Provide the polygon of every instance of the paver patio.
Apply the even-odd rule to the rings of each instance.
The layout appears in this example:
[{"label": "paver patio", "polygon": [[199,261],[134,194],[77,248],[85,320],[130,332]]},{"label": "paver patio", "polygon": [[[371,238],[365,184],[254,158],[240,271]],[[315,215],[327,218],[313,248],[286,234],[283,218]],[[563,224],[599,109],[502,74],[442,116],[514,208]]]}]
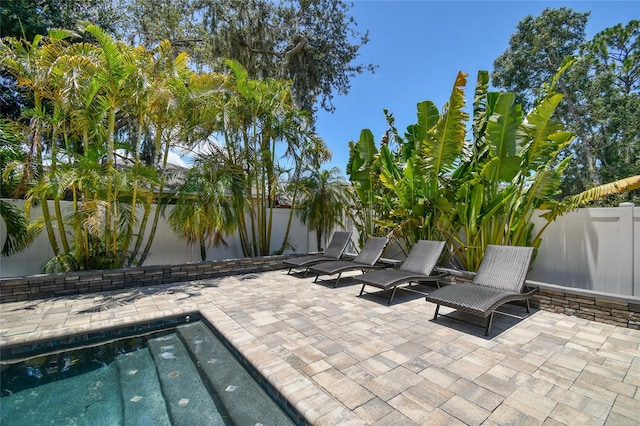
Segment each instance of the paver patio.
[{"label": "paver patio", "polygon": [[[483,329],[444,317],[433,322],[434,306],[415,293],[398,292],[394,305],[388,307],[385,299],[372,295],[357,297],[360,287],[345,277],[338,288],[280,270],[271,272],[81,296],[38,301],[0,304],[0,345],[17,344],[199,311],[314,425],[523,424],[637,425],[640,417],[640,331],[618,327],[544,311],[535,311],[523,320],[497,315],[490,336],[485,338]],[[525,314],[523,307],[508,307],[514,314]],[[442,307],[443,314],[452,311]]]}]

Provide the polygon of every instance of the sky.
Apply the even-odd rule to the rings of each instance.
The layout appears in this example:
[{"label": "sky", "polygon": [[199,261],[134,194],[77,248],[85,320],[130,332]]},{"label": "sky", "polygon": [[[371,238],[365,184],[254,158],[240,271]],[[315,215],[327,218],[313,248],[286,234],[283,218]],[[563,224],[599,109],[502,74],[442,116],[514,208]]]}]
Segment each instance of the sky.
[{"label": "sky", "polygon": [[577,12],[591,11],[586,30],[587,40],[606,28],[640,18],[640,0],[612,1],[484,1],[441,1],[423,0],[405,1],[383,0],[354,0],[351,10],[359,32],[369,31],[369,42],[361,48],[356,63],[378,65],[375,74],[364,73],[352,78],[349,95],[334,96],[335,111],[331,113],[321,110],[317,112],[317,132],[333,153],[333,159],[324,168],[338,167],[344,175],[349,156],[348,141],[357,141],[362,129],[367,128],[373,132],[377,146],[387,127],[383,109],[387,109],[395,116],[395,126],[402,135],[407,126],[416,122],[416,104],[426,100],[432,101],[441,109],[448,99],[458,72],[462,71],[468,74],[466,93],[467,105],[471,103],[477,72],[481,70],[493,71],[493,61],[508,48],[510,36],[515,32],[518,22],[529,15],[536,17],[546,8],[568,7]]}]

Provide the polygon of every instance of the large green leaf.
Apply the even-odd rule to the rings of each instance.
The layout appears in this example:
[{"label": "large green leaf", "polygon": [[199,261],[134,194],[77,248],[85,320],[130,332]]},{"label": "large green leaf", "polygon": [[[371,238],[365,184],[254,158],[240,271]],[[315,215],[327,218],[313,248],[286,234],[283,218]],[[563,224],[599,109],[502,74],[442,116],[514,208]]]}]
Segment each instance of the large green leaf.
[{"label": "large green leaf", "polygon": [[397,164],[393,155],[390,151],[387,146],[381,146],[379,158],[380,160],[380,178],[384,186],[394,191],[397,182],[403,178],[402,174]]},{"label": "large green leaf", "polygon": [[465,143],[467,114],[464,110],[465,106],[464,91],[467,74],[459,72],[454,85],[448,104],[444,106],[444,111],[436,125],[430,128],[426,135],[426,139],[421,151],[421,169],[433,182],[443,173],[451,170],[459,157]]},{"label": "large green leaf", "polygon": [[485,130],[488,117],[487,112],[487,92],[489,85],[489,73],[482,70],[478,72],[473,105],[473,119],[472,126],[475,144],[479,143],[480,135],[484,135]]},{"label": "large green leaf", "polygon": [[413,133],[416,143],[415,149],[420,150],[420,143],[425,137],[427,132],[437,124],[440,118],[440,114],[436,105],[431,101],[424,101],[417,104],[417,115],[418,121]]},{"label": "large green leaf", "polygon": [[555,219],[558,216],[564,213],[575,209],[590,202],[601,199],[607,196],[619,194],[638,189],[640,189],[640,174],[594,187],[575,195],[567,197],[554,207],[556,208],[544,214],[543,217],[550,221]]},{"label": "large green leaf", "polygon": [[531,169],[535,169],[539,166],[547,163],[555,158],[555,153],[563,146],[570,141],[570,138],[561,137],[561,138],[550,136],[562,131],[564,127],[559,121],[552,118],[557,107],[563,98],[560,93],[555,93],[548,96],[535,107],[527,116],[521,127],[530,139],[527,149],[527,163]]},{"label": "large green leaf", "polygon": [[34,227],[30,225],[29,221],[22,210],[6,201],[0,200],[0,216],[4,220],[6,227],[6,238],[0,254],[2,256],[10,256],[23,250],[31,244],[42,230],[42,226]]},{"label": "large green leaf", "polygon": [[360,138],[357,143],[353,146],[352,155],[350,159],[348,170],[350,170],[350,178],[352,182],[356,182],[366,189],[371,189],[371,183],[372,179],[371,172],[371,166],[377,153],[377,149],[375,146],[374,137],[372,133],[369,129],[363,129],[360,134]]},{"label": "large green leaf", "polygon": [[488,179],[495,182],[507,182],[513,180],[519,169],[521,160],[517,157],[518,153],[518,146],[522,144],[522,135],[518,133],[518,128],[523,118],[521,107],[515,103],[515,93],[503,93],[498,97],[486,127],[486,139],[492,158],[492,164],[488,170],[491,174],[484,174]]},{"label": "large green leaf", "polygon": [[481,173],[487,180],[499,182],[510,182],[518,173],[521,169],[521,158],[514,156],[500,158],[498,157],[493,157],[481,168]]}]

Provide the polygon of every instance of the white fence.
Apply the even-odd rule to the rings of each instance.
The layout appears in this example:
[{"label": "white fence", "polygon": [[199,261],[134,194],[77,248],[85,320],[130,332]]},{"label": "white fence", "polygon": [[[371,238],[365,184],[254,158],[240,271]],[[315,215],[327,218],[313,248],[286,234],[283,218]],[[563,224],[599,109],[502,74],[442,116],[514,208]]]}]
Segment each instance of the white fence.
[{"label": "white fence", "polygon": [[[625,203],[619,207],[579,209],[556,219],[543,234],[541,247],[528,278],[537,281],[564,286],[627,296],[640,296],[640,207],[635,207],[630,203]],[[539,217],[535,222],[538,226],[544,223]]]},{"label": "white fence", "polygon": [[[189,244],[179,238],[170,228],[166,220],[161,217],[159,221],[150,252],[144,265],[159,265],[201,262],[199,246]],[[43,231],[35,242],[25,250],[10,257],[0,257],[0,278],[39,274],[44,263],[53,256],[46,232]],[[315,232],[309,232],[294,213],[289,236],[290,248],[284,253],[306,253],[317,249]],[[207,251],[207,261],[241,258],[243,256],[238,233],[233,234],[225,236],[225,240],[228,246],[210,247]],[[273,226],[271,242],[271,252],[279,250],[283,240],[289,216],[289,209],[279,209],[273,209]],[[4,244],[6,236],[6,228],[4,221],[0,219],[0,243]],[[32,218],[36,218],[42,215],[40,208],[34,208],[32,212]],[[63,211],[70,212],[70,202],[62,202]],[[22,201],[6,200],[9,201],[22,208]],[[165,212],[166,218],[171,211],[173,206],[168,206]],[[50,202],[50,210],[53,211],[53,204]]]},{"label": "white fence", "polygon": [[[621,207],[581,209],[558,218],[544,233],[541,247],[528,278],[537,281],[569,287],[585,289],[626,296],[640,296],[640,208],[629,205]],[[150,253],[144,265],[176,264],[200,261],[199,247],[188,245],[169,229],[166,221],[160,220]],[[0,277],[12,277],[38,274],[44,262],[53,255],[44,232],[34,244],[24,251],[13,256],[0,258]],[[309,232],[294,214],[289,238],[292,248],[284,253],[316,251],[315,232]],[[207,253],[207,260],[220,260],[243,257],[237,234],[225,237],[228,247],[210,247]],[[271,250],[280,249],[289,215],[289,209],[275,209]],[[6,231],[4,222],[0,220],[0,242],[4,242]],[[538,227],[544,223],[539,217],[535,222]],[[34,218],[40,213],[33,211]]]}]

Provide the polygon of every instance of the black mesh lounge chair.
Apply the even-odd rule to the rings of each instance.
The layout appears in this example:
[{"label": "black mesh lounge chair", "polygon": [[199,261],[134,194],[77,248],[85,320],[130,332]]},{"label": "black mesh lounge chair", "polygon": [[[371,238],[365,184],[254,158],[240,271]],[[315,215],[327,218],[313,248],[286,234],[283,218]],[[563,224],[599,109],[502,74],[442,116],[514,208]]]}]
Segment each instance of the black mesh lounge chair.
[{"label": "black mesh lounge chair", "polygon": [[320,263],[310,266],[309,271],[316,273],[315,283],[320,275],[332,275],[338,273],[338,276],[334,283],[334,288],[336,287],[343,272],[355,270],[366,270],[375,268],[389,241],[387,237],[369,237],[359,254],[350,261],[346,260],[339,260]]},{"label": "black mesh lounge chair", "polygon": [[518,300],[526,300],[527,306],[527,312],[530,312],[529,297],[535,293],[537,289],[529,290],[524,285],[534,248],[528,247],[523,247],[488,245],[478,270],[471,283],[451,284],[430,292],[426,297],[427,301],[437,304],[433,320],[437,320],[439,309],[441,305],[453,308],[461,311],[488,318],[485,330],[485,335],[489,334],[493,319],[493,315],[497,308],[508,302]]},{"label": "black mesh lounge chair", "polygon": [[[435,275],[431,275],[441,255],[445,245],[444,241],[436,241],[420,240],[414,245],[409,254],[402,264],[399,269],[386,269],[369,272],[353,278],[356,281],[362,283],[362,288],[359,295],[362,295],[366,286],[369,285],[382,289],[383,291],[392,290],[387,303],[391,304],[397,290],[399,286],[409,285],[413,282],[424,282],[429,281],[433,282],[444,277],[448,273],[439,273]],[[419,291],[404,287],[407,290],[423,293]]]},{"label": "black mesh lounge chair", "polygon": [[335,232],[329,244],[323,253],[314,254],[287,259],[283,263],[289,267],[287,274],[289,274],[293,268],[305,268],[304,277],[306,275],[310,266],[318,263],[336,260],[341,258],[350,240],[352,232]]}]

